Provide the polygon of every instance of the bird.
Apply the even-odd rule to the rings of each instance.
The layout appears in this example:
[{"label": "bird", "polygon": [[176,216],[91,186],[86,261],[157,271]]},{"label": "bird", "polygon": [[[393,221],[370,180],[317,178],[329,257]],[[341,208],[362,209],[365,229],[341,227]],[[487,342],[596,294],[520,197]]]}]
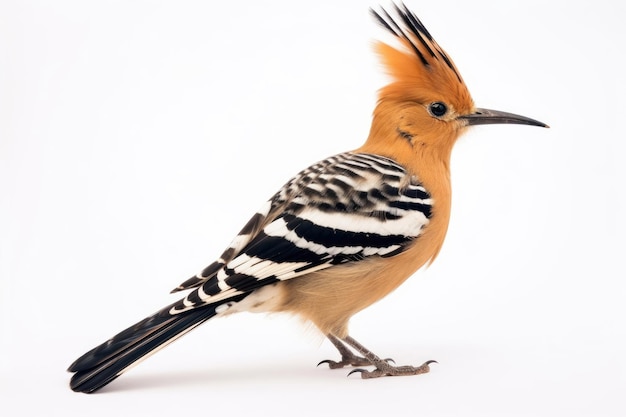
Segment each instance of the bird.
[{"label": "bird", "polygon": [[174,289],[173,293],[186,292],[183,297],[121,332],[84,354],[69,366],[71,390],[92,393],[108,384],[138,362],[210,319],[243,311],[289,313],[311,323],[337,348],[340,359],[320,361],[333,369],[349,367],[363,379],[424,374],[430,371],[431,359],[418,366],[397,366],[393,360],[381,358],[352,337],[347,328],[352,316],[391,293],[418,270],[434,261],[441,249],[447,232],[451,209],[450,159],[454,144],[461,135],[474,125],[513,124],[550,127],[544,123],[521,115],[476,107],[465,83],[453,61],[436,42],[417,15],[403,3],[392,3],[390,8],[369,9],[371,16],[392,38],[394,45],[379,40],[374,46],[391,80],[379,90],[368,137],[360,147],[324,159],[299,172],[272,196],[249,220],[216,261]]}]

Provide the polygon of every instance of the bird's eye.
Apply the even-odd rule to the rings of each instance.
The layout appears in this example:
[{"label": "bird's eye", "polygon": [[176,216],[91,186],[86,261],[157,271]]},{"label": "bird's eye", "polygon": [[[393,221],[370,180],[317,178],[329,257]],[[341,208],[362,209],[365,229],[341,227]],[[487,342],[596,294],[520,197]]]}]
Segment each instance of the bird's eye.
[{"label": "bird's eye", "polygon": [[446,114],[448,110],[447,106],[444,103],[440,102],[434,102],[429,105],[429,110],[432,115],[436,117],[440,117]]}]

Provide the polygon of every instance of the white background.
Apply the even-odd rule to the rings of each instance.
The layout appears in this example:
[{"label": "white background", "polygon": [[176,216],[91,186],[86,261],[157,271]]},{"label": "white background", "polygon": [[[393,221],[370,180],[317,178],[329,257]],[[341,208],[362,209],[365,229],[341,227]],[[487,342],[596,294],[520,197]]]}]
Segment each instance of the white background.
[{"label": "white background", "polygon": [[97,395],[71,393],[65,368],[81,353],[174,299],[167,291],[211,262],[256,209],[296,171],[328,155],[358,147],[367,135],[377,89],[387,81],[371,49],[371,40],[385,36],[368,15],[368,3],[357,1],[269,1],[0,1],[0,276],[1,280],[0,405],[3,415],[229,415],[626,416],[626,292],[624,259],[624,107],[625,85],[623,3],[608,0],[592,2],[408,1],[460,69],[478,105],[519,113],[550,123],[551,130],[512,125],[477,127],[459,141],[453,155],[454,210],[445,247],[433,266],[417,274],[396,292],[352,319],[352,335],[382,356],[392,356],[400,365],[438,359],[430,375],[367,381],[314,365],[321,359],[338,357],[332,347],[293,318],[244,314],[208,323],[123,376]]}]

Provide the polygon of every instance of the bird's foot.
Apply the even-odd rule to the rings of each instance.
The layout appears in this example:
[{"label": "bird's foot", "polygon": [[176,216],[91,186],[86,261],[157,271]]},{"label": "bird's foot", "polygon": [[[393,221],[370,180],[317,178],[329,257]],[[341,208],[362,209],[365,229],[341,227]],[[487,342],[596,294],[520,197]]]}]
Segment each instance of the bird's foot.
[{"label": "bird's foot", "polygon": [[401,376],[416,375],[428,373],[430,370],[429,364],[438,362],[434,360],[430,360],[417,367],[411,366],[395,366],[391,365],[386,361],[380,361],[373,364],[377,367],[373,370],[369,371],[361,368],[352,370],[348,375],[349,376],[354,373],[360,373],[362,379],[367,379],[376,378],[384,376]]},{"label": "bird's foot", "polygon": [[[358,356],[350,352],[342,355],[341,361],[325,360],[319,362],[317,366],[324,364],[328,364],[330,369],[339,369],[348,366],[365,366],[376,365],[364,357]],[[395,363],[392,358],[387,358],[383,360],[387,364],[391,363]]]}]

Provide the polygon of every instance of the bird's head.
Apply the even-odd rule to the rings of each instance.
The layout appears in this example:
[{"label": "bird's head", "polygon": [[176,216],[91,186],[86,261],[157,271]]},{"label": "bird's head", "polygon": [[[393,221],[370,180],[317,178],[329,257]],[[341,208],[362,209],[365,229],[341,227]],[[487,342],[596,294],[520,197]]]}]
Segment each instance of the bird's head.
[{"label": "bird's head", "polygon": [[402,141],[414,148],[449,154],[455,141],[468,126],[483,124],[522,124],[547,127],[544,123],[519,115],[498,111],[476,108],[469,92],[458,70],[450,58],[436,42],[420,20],[403,3],[399,6],[394,4],[395,17],[383,9],[379,12],[370,11],[379,24],[389,31],[399,40],[401,47],[396,48],[382,42],[376,43],[376,48],[389,74],[392,78],[392,82],[380,90],[369,141],[374,142],[381,146],[390,145],[389,141]]}]

